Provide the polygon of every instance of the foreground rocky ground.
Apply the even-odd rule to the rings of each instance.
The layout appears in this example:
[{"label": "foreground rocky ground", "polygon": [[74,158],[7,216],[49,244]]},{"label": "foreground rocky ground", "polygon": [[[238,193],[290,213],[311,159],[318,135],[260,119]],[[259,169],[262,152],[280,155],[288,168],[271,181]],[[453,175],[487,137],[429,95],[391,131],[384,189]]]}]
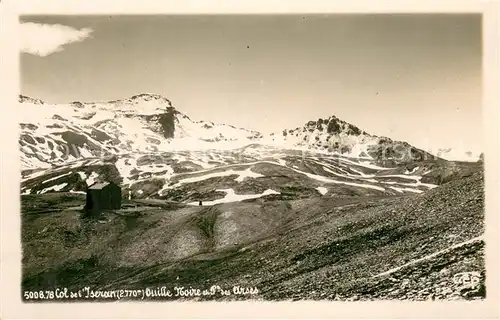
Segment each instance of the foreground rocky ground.
[{"label": "foreground rocky ground", "polygon": [[[125,203],[123,210],[107,213],[101,221],[84,220],[79,216],[85,195],[62,193],[22,196],[23,291],[62,288],[77,291],[87,286],[97,290],[137,289],[165,287],[175,292],[175,287],[215,290],[216,294],[186,298],[193,300],[213,299],[222,300],[246,299],[283,300],[315,299],[344,300],[396,299],[411,300],[444,299],[480,299],[485,297],[484,232],[483,172],[476,171],[421,194],[401,195],[331,197],[327,195],[288,201],[271,197],[213,206],[188,206],[156,200]],[[218,288],[229,290],[232,294],[224,295]],[[253,289],[232,291],[235,286]],[[174,296],[157,299],[179,299]]]}]

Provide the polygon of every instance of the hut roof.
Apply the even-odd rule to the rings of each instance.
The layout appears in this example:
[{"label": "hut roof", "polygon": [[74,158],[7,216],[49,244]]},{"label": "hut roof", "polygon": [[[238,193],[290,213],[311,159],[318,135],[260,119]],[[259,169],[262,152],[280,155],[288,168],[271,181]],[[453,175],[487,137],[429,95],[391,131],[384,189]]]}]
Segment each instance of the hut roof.
[{"label": "hut roof", "polygon": [[106,186],[110,184],[109,182],[104,182],[100,183],[95,183],[88,188],[90,189],[102,189]]}]

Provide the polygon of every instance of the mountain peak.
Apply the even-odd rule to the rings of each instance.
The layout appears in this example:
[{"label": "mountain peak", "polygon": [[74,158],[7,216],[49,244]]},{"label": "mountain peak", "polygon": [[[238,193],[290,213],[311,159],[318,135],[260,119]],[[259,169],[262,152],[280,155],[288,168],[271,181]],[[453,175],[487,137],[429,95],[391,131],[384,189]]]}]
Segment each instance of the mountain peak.
[{"label": "mountain peak", "polygon": [[128,100],[136,102],[137,101],[153,101],[164,102],[172,106],[171,101],[162,95],[149,93],[139,93],[141,94],[134,95],[127,99]]},{"label": "mountain peak", "polygon": [[160,106],[165,104],[167,109],[174,108],[170,100],[163,96],[158,94],[146,93],[141,93],[129,97],[115,100],[110,100],[103,103],[114,105],[136,105],[143,104],[150,105],[152,104]]},{"label": "mountain peak", "polygon": [[310,121],[305,124],[302,130],[312,132],[316,130],[330,134],[336,134],[343,133],[349,135],[356,135],[354,136],[363,135],[369,135],[364,131],[358,128],[358,127],[340,119],[334,115],[324,119],[322,117],[315,121]]},{"label": "mountain peak", "polygon": [[39,104],[41,105],[46,103],[45,102],[39,99],[32,98],[24,95],[19,95],[19,99],[18,101],[22,103],[26,102],[30,103]]}]

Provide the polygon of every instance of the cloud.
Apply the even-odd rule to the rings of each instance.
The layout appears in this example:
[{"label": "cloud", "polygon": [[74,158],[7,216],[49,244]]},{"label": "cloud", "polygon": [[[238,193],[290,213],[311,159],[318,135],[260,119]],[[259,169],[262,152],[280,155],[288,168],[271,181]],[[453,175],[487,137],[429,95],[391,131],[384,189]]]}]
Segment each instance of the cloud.
[{"label": "cloud", "polygon": [[79,30],[71,27],[58,24],[44,24],[28,22],[20,24],[20,33],[21,51],[26,53],[43,57],[53,53],[62,51],[65,45],[76,42],[80,42],[91,37],[93,30],[89,28],[84,28]]}]

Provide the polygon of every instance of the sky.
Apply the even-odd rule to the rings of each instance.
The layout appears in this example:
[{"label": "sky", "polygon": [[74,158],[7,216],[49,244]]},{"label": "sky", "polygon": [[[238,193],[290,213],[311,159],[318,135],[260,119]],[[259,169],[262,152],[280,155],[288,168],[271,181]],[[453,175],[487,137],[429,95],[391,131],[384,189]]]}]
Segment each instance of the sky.
[{"label": "sky", "polygon": [[53,103],[109,101],[144,93],[160,94],[170,99],[176,108],[194,119],[224,123],[268,133],[299,127],[309,121],[334,115],[370,133],[408,142],[420,148],[463,148],[477,152],[481,150],[482,61],[481,16],[477,14],[410,14],[404,15],[376,14],[332,15],[253,15],[89,16],[25,16],[21,18],[21,94]]}]

